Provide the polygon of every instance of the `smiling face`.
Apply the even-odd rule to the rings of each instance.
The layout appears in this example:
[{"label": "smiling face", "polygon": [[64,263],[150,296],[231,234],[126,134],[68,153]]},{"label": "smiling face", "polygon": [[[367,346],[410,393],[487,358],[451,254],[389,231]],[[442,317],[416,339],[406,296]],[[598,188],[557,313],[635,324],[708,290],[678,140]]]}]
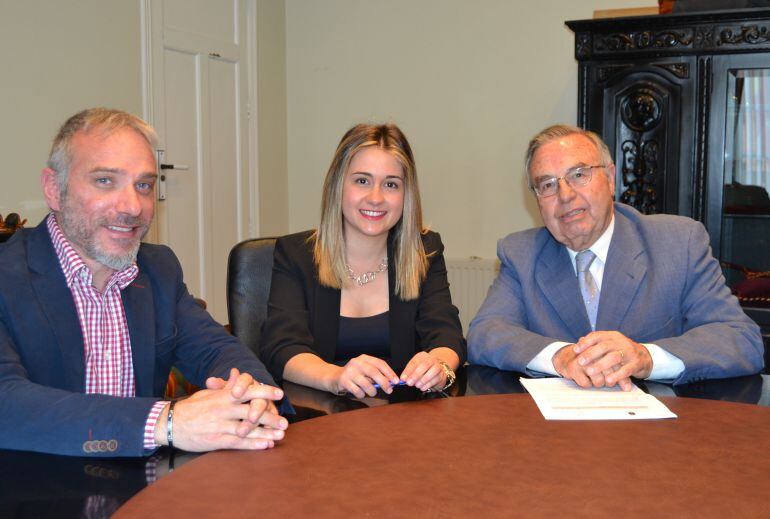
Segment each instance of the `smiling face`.
[{"label": "smiling face", "polygon": [[153,150],[140,133],[128,128],[124,128],[105,135],[96,130],[75,133],[70,143],[71,157],[66,191],[60,192],[54,171],[47,167],[43,172],[42,179],[44,194],[49,205],[55,212],[62,232],[93,273],[106,269],[121,270],[135,261],[141,239],[149,228],[154,212],[154,187],[156,179],[156,165]]},{"label": "smiling face", "polygon": [[[614,178],[615,174],[614,166],[610,165],[604,168],[593,169],[592,180],[584,186],[571,187],[563,180],[559,182],[559,192],[551,197],[537,198],[539,209],[545,225],[557,241],[576,251],[587,249],[602,235],[610,223],[613,213]],[[592,141],[583,135],[574,134],[554,139],[541,146],[535,153],[530,164],[530,182],[534,185],[539,178],[551,176],[562,177],[568,169],[580,166],[589,166],[603,164],[602,156]]]},{"label": "smiling face", "polygon": [[393,155],[376,146],[369,146],[356,153],[352,159],[343,179],[342,200],[343,226],[346,241],[369,237],[387,238],[388,231],[397,224],[402,215],[404,203],[404,175],[402,166]]}]

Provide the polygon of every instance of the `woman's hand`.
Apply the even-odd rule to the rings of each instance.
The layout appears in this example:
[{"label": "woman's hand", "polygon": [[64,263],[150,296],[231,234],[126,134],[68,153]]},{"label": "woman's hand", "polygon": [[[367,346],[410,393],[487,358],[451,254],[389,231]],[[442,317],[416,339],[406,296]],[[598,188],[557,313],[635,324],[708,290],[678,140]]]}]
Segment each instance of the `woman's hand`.
[{"label": "woman's hand", "polygon": [[391,384],[398,384],[399,378],[384,360],[364,354],[352,359],[337,372],[333,386],[335,392],[340,393],[344,391],[353,395],[357,398],[362,398],[367,395],[371,397],[375,396],[378,390],[373,385],[377,383],[384,392],[390,394],[392,390]]},{"label": "woman's hand", "polygon": [[422,351],[414,355],[405,368],[400,378],[405,381],[407,385],[416,387],[422,391],[427,391],[433,389],[442,389],[446,384],[446,375],[440,363],[438,358],[426,352]]}]

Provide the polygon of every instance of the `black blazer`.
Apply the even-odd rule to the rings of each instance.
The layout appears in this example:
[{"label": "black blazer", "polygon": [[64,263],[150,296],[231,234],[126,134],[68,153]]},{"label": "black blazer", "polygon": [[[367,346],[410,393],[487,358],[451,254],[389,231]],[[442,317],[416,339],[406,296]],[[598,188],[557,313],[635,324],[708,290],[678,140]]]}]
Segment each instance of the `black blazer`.
[{"label": "black blazer", "polygon": [[[327,362],[334,361],[338,334],[341,290],[319,285],[312,254],[313,242],[308,240],[313,231],[307,231],[278,238],[276,245],[267,319],[264,326],[260,350],[260,356],[272,374],[280,380],[288,360],[300,353],[314,353]],[[466,345],[456,307],[452,304],[443,252],[444,248],[438,233],[428,232],[422,235],[425,250],[429,255],[429,268],[417,299],[405,302],[395,295],[395,269],[392,239],[388,240],[389,307],[391,356],[390,363],[395,371],[399,372],[418,351],[427,351],[440,346],[452,348],[458,355],[462,364],[466,359]]]}]

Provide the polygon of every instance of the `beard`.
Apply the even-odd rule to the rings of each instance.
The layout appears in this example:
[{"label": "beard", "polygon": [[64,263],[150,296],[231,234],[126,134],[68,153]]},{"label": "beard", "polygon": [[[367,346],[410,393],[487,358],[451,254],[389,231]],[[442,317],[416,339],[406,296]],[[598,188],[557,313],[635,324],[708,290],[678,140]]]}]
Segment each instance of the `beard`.
[{"label": "beard", "polygon": [[[142,218],[119,215],[112,220],[105,217],[98,217],[89,221],[75,205],[71,203],[70,197],[65,195],[61,200],[61,209],[56,213],[57,221],[65,237],[83,253],[89,258],[115,271],[120,271],[133,264],[136,260],[141,241],[149,230],[149,222]],[[141,226],[143,228],[138,238],[132,237],[120,240],[124,252],[116,253],[108,253],[98,239],[96,230],[105,225],[132,227]]]}]

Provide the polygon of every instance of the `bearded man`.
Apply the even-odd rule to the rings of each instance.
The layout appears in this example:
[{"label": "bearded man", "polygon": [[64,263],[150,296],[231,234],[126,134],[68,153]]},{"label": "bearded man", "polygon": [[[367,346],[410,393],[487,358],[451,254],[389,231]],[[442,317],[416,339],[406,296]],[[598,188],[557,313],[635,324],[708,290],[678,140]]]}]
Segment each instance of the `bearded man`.
[{"label": "bearded man", "polygon": [[[153,129],[142,120],[123,111],[99,108],[84,110],[68,119],[55,137],[46,168],[41,173],[41,187],[51,212],[35,229],[21,229],[0,248],[0,449],[26,450],[80,456],[147,456],[163,444],[191,451],[205,451],[223,448],[266,449],[282,438],[288,422],[279,415],[273,402],[284,397],[260,361],[196,304],[184,285],[180,264],[168,247],[140,243],[153,218],[157,167],[154,151],[158,140]],[[206,388],[177,403],[161,400],[171,365],[180,369],[191,382]]]}]

